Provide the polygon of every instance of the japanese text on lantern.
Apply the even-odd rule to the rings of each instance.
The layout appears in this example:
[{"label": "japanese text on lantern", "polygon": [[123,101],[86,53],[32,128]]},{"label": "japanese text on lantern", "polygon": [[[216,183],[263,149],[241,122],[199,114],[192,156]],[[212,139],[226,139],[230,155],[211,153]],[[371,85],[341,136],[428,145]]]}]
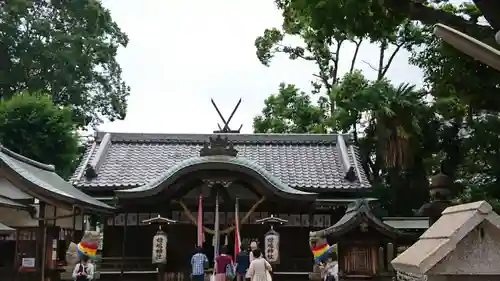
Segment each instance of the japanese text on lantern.
[{"label": "japanese text on lantern", "polygon": [[152,263],[156,264],[159,263],[166,263],[166,257],[167,237],[165,233],[163,232],[159,232],[154,236],[153,240],[152,255]]},{"label": "japanese text on lantern", "polygon": [[276,231],[272,230],[265,235],[265,248],[264,250],[266,259],[271,263],[275,263],[279,261],[279,235]]}]

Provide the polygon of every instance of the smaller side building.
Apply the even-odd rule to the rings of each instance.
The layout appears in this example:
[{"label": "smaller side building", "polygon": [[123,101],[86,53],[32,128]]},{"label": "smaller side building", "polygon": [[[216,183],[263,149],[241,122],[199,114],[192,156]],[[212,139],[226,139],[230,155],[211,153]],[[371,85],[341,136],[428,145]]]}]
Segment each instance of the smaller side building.
[{"label": "smaller side building", "polygon": [[74,187],[56,174],[54,166],[41,163],[15,153],[0,145],[0,223],[5,226],[0,228],[10,232],[5,234],[0,242],[2,261],[2,281],[4,276],[13,280],[41,280],[42,274],[48,278],[57,276],[62,269],[67,247],[70,241],[80,241],[84,227],[84,222],[87,215],[112,213],[114,208],[87,195]]},{"label": "smaller side building", "polygon": [[337,250],[339,269],[339,277],[343,280],[358,280],[370,278],[380,278],[389,280],[394,276],[392,268],[389,263],[396,254],[398,247],[405,247],[410,245],[416,241],[418,236],[412,233],[404,232],[385,223],[374,215],[367,200],[358,200],[349,205],[344,216],[336,223],[328,228],[310,233],[311,240],[318,240],[318,237],[325,237],[330,244],[337,244]]}]

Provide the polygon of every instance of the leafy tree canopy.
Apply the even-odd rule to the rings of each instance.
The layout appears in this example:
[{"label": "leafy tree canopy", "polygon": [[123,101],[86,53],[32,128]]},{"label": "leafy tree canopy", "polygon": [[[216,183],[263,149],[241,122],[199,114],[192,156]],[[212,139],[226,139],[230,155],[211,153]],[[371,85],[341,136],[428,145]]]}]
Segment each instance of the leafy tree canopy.
[{"label": "leafy tree canopy", "polygon": [[117,51],[120,46],[126,46],[129,40],[112,19],[109,11],[97,0],[65,1],[55,1],[13,0],[0,3],[0,98],[9,98],[21,91],[49,93],[54,103],[65,106],[72,105],[74,118],[80,125],[86,125],[91,122],[98,123],[103,117],[111,120],[124,118],[126,113],[126,99],[129,94],[129,88],[121,78],[122,70],[116,60]]},{"label": "leafy tree canopy", "polygon": [[[293,60],[300,59],[310,61],[319,67],[312,80],[313,89],[311,93],[306,93],[292,85],[281,84],[277,93],[267,99],[262,114],[254,119],[255,132],[350,132],[359,147],[363,166],[386,210],[393,215],[411,215],[427,198],[428,177],[440,169],[457,181],[463,189],[454,190],[458,202],[489,198],[493,202],[500,197],[495,169],[499,164],[496,155],[500,148],[498,142],[489,142],[500,135],[499,116],[489,110],[500,111],[499,73],[452,48],[433,35],[433,24],[441,22],[489,42],[493,37],[493,28],[477,23],[482,13],[471,3],[455,5],[442,0],[429,3],[411,3],[407,0],[399,1],[276,0],[276,4],[283,14],[283,27],[267,29],[255,42],[257,58],[266,66],[270,66],[274,55],[281,53]],[[410,51],[410,62],[423,70],[425,82],[423,90],[408,84],[392,85],[385,76],[399,50]],[[368,66],[378,73],[374,81],[367,80],[362,73],[356,70],[358,53],[361,44],[367,41],[379,45],[378,62]],[[304,44],[295,46],[284,44],[286,36],[299,36]],[[346,74],[339,73],[339,59],[347,59],[352,64]],[[346,42],[354,43],[354,51],[350,54],[341,52]]]},{"label": "leafy tree canopy", "polygon": [[24,92],[19,94],[14,95],[10,99],[0,102],[0,142],[6,147],[25,156],[41,162],[55,165],[57,172],[63,176],[69,176],[73,170],[75,162],[78,157],[78,138],[75,132],[76,128],[75,124],[72,120],[72,112],[70,107],[65,107],[53,104],[50,95],[36,94],[31,94]]}]

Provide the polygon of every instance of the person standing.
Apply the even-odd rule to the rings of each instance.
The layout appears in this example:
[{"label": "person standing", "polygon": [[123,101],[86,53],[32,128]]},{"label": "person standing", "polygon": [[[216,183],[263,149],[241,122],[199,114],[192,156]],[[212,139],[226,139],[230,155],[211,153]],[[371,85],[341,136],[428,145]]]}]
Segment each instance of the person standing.
[{"label": "person standing", "polygon": [[89,261],[89,257],[87,256],[82,256],[79,263],[77,263],[73,271],[72,276],[73,280],[78,281],[89,281],[93,280],[94,276],[94,265],[90,262]]},{"label": "person standing", "polygon": [[246,273],[250,265],[249,254],[247,250],[245,245],[241,245],[240,248],[240,252],[237,254],[236,259],[236,271],[237,281],[244,281]]},{"label": "person standing", "polygon": [[[258,249],[258,245],[257,242],[254,241],[250,243],[250,248],[249,259],[250,263],[256,258],[253,253],[253,251]],[[262,253],[259,251],[261,254],[262,257]]]},{"label": "person standing", "polygon": [[196,246],[195,251],[191,259],[191,263],[192,269],[191,275],[192,281],[203,281],[204,279],[204,271],[205,267],[208,263],[208,259],[206,255],[202,252],[202,249],[198,246]]},{"label": "person standing", "polygon": [[228,266],[233,266],[233,262],[231,257],[232,256],[228,255],[228,250],[226,246],[223,246],[221,250],[221,255],[217,256],[215,262],[215,281],[228,281],[229,277],[225,274],[227,274]]},{"label": "person standing", "polygon": [[251,281],[272,281],[271,275],[272,269],[272,268],[269,262],[265,259],[264,259],[262,254],[260,250],[256,249],[252,251],[252,253],[255,258],[250,264],[249,268],[246,275],[247,278],[250,278]]}]

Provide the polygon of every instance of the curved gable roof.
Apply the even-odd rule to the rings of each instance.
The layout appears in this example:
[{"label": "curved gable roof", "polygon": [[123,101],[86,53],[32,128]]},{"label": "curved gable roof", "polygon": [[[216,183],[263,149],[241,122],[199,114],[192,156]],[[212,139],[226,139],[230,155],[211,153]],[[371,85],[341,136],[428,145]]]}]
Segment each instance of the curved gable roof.
[{"label": "curved gable roof", "polygon": [[[8,169],[18,175],[21,179],[30,183],[34,188],[28,188],[23,191],[34,197],[44,196],[56,199],[71,205],[78,205],[85,208],[98,211],[112,211],[114,208],[89,196],[76,188],[56,174],[54,166],[41,163],[28,158],[7,149],[0,145],[0,161],[4,164],[3,167]],[[21,189],[23,187],[17,187]]]},{"label": "curved gable roof", "polygon": [[407,236],[408,234],[402,232],[384,223],[373,214],[367,200],[360,199],[354,202],[349,205],[344,216],[335,224],[325,229],[310,233],[311,236],[330,236],[339,237],[358,227],[361,223],[365,221],[381,233],[389,237],[394,238],[401,236]]},{"label": "curved gable roof", "polygon": [[271,192],[281,197],[308,200],[312,200],[316,198],[316,193],[300,191],[285,184],[276,177],[255,162],[243,157],[235,157],[220,155],[214,156],[192,157],[177,164],[167,170],[164,174],[145,185],[130,189],[114,191],[118,197],[125,198],[137,198],[150,196],[154,196],[181,177],[186,175],[191,172],[201,170],[225,170],[241,172],[250,176],[260,181]]}]

